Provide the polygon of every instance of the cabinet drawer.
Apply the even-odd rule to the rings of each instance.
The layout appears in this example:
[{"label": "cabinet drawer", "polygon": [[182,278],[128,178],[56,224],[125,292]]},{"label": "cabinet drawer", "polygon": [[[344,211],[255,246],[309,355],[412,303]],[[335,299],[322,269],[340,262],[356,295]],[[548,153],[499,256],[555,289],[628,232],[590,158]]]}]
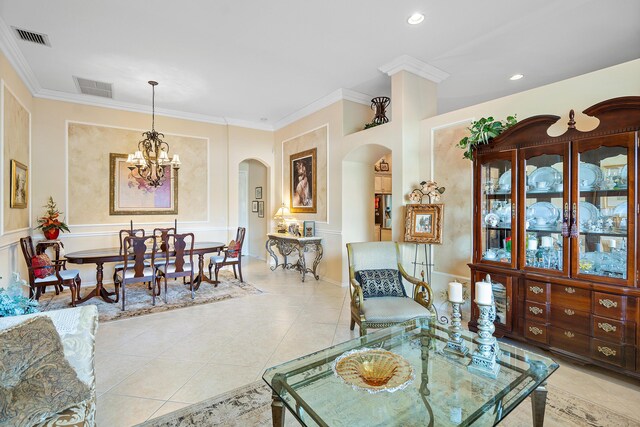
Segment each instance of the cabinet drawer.
[{"label": "cabinet drawer", "polygon": [[590,335],[591,323],[591,316],[589,312],[575,310],[575,309],[555,305],[551,303],[550,312],[550,321],[553,326],[569,330],[588,335]]},{"label": "cabinet drawer", "polygon": [[531,280],[526,280],[525,285],[526,301],[532,301],[541,302],[543,303],[548,302],[549,290],[550,284]]},{"label": "cabinet drawer", "polygon": [[597,316],[593,316],[593,337],[612,342],[625,342],[631,344],[635,343],[635,323],[627,323]]},{"label": "cabinet drawer", "polygon": [[548,342],[547,335],[547,327],[545,324],[533,322],[534,321],[525,320],[525,337],[531,340],[546,344]]},{"label": "cabinet drawer", "polygon": [[591,355],[594,359],[628,369],[635,369],[635,348],[630,346],[626,346],[622,344],[616,344],[592,338],[591,343]]},{"label": "cabinet drawer", "polygon": [[551,346],[566,350],[579,355],[589,356],[590,350],[590,336],[571,330],[550,326],[549,328],[549,343]]},{"label": "cabinet drawer", "polygon": [[551,302],[556,305],[567,307],[571,307],[573,309],[587,312],[591,310],[591,292],[588,290],[578,288],[570,286],[556,285],[551,286]]},{"label": "cabinet drawer", "polygon": [[525,316],[529,319],[540,322],[546,323],[548,319],[548,305],[543,303],[539,303],[527,301],[525,304]]},{"label": "cabinet drawer", "polygon": [[611,318],[623,319],[626,307],[626,296],[601,293],[595,291],[594,296],[593,313],[599,315]]}]

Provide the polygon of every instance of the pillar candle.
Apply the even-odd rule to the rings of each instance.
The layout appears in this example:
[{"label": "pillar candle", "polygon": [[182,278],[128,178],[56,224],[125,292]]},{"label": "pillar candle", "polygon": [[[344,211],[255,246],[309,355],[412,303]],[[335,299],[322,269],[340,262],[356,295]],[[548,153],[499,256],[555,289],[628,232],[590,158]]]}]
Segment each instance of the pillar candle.
[{"label": "pillar candle", "polygon": [[542,236],[541,239],[541,247],[546,248],[552,247],[553,245],[553,241],[552,237],[548,236]]},{"label": "pillar candle", "polygon": [[538,246],[538,240],[535,238],[529,238],[527,241],[527,249],[530,250],[537,250]]},{"label": "pillar candle", "polygon": [[487,282],[476,282],[476,303],[480,305],[491,305],[492,301],[492,288],[491,283]]},{"label": "pillar candle", "polygon": [[609,243],[609,247],[612,248],[616,248],[617,241],[614,239],[610,239]]},{"label": "pillar candle", "polygon": [[448,297],[449,301],[457,303],[463,303],[463,288],[461,283],[455,282],[450,282],[448,285]]}]

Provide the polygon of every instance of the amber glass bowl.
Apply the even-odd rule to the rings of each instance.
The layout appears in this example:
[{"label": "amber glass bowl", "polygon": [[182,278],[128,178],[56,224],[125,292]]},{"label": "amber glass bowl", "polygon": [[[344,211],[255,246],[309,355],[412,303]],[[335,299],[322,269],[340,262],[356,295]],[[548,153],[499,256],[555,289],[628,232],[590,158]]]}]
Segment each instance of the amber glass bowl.
[{"label": "amber glass bowl", "polygon": [[336,361],[334,367],[335,373],[347,383],[359,388],[377,391],[399,389],[408,383],[413,377],[413,370],[409,362],[401,356],[386,350],[378,349],[362,349],[357,351],[347,353],[339,357]]}]

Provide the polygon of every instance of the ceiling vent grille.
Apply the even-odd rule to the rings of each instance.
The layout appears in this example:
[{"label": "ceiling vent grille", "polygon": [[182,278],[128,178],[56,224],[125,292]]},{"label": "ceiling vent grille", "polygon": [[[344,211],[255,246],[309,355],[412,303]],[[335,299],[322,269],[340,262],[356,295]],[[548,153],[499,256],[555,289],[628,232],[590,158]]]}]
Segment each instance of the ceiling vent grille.
[{"label": "ceiling vent grille", "polygon": [[113,84],[78,77],[74,76],[73,78],[79,91],[83,94],[103,97],[108,98],[113,98],[112,85]]},{"label": "ceiling vent grille", "polygon": [[49,37],[46,34],[38,33],[14,27],[13,28],[18,38],[24,41],[35,43],[41,45],[52,47],[49,41]]}]

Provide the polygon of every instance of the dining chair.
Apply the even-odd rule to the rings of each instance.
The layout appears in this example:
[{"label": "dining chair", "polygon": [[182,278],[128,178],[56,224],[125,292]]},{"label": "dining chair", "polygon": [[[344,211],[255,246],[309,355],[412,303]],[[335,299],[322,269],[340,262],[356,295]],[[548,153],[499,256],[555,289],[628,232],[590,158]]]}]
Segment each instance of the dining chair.
[{"label": "dining chair", "polygon": [[[156,278],[159,289],[160,287],[160,280],[164,279],[164,302],[168,302],[167,292],[168,290],[168,283],[167,279],[182,277],[183,279],[190,278],[190,285],[191,297],[193,300],[195,296],[193,287],[194,275],[193,251],[194,245],[194,233],[189,233],[179,234],[171,233],[166,235],[162,243],[164,250],[164,264],[156,264],[156,268],[157,274]],[[185,257],[189,259],[185,263]]]},{"label": "dining chair", "polygon": [[[144,282],[149,282],[155,285],[156,281],[155,268],[152,267],[155,261],[155,255],[157,248],[156,240],[154,236],[144,236],[140,237],[128,236],[123,239],[124,267],[116,275],[115,286],[117,294],[121,287],[122,297],[122,310],[125,311],[126,284]],[[151,264],[149,265],[144,261],[149,248],[149,244],[151,247]],[[155,307],[156,289],[152,289],[152,303]],[[129,254],[133,253],[133,259]]]},{"label": "dining chair", "polygon": [[29,272],[30,298],[39,299],[43,288],[49,285],[60,286],[64,285],[69,287],[71,292],[71,305],[75,307],[75,302],[79,297],[79,292],[81,284],[80,271],[75,269],[71,270],[66,270],[66,260],[52,260],[50,265],[34,264],[34,259],[38,258],[33,245],[32,237],[28,236],[20,239],[20,243],[23,255]]},{"label": "dining chair", "polygon": [[[235,240],[233,240],[219,251],[217,255],[212,256],[208,267],[210,280],[212,277],[212,269],[215,265],[215,286],[218,286],[218,273],[221,268],[227,265],[231,265],[233,268],[234,275],[236,279],[240,276],[240,281],[243,282],[241,267],[242,248],[246,232],[246,228],[242,227],[238,227]],[[236,273],[236,264],[238,268],[238,273]]]},{"label": "dining chair", "polygon": [[[136,237],[145,237],[145,229],[135,229],[131,228],[129,229],[123,229],[119,231],[119,255],[122,256],[124,255],[124,241],[125,237],[131,236]],[[124,263],[122,262],[116,264],[114,268],[114,274],[113,279],[115,284],[117,272],[124,269]],[[116,293],[116,303],[118,300],[120,294]]]}]

